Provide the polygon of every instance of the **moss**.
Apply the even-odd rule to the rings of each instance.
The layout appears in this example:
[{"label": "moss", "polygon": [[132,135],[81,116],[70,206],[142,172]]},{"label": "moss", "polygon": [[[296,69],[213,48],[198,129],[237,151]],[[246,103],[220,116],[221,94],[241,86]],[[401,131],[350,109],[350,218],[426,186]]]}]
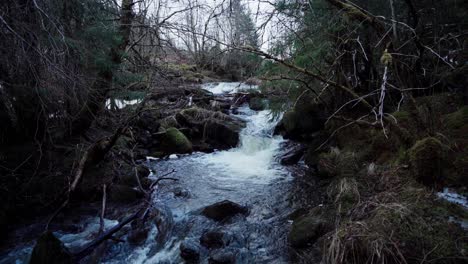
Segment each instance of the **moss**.
[{"label": "moss", "polygon": [[161,123],[161,128],[163,129],[167,129],[173,127],[179,127],[180,125],[176,119],[175,116],[168,116],[160,121]]},{"label": "moss", "polygon": [[406,164],[408,161],[408,154],[406,149],[402,146],[400,146],[398,150],[397,155],[395,159],[395,163],[398,164]]},{"label": "moss", "polygon": [[327,219],[325,217],[324,209],[320,207],[316,207],[311,210],[308,214],[301,216],[294,220],[291,230],[288,236],[288,240],[291,246],[298,248],[304,247],[314,243],[323,235],[330,230],[332,225],[330,221]]},{"label": "moss", "polygon": [[452,211],[443,205],[433,200],[433,196],[423,188],[417,189],[411,187],[402,189],[399,193],[386,192],[358,205],[353,212],[351,218],[355,221],[342,221],[340,225],[329,237],[325,245],[325,257],[329,263],[420,263],[413,260],[430,259],[438,259],[437,263],[462,263],[466,255],[467,242],[464,238],[463,230],[455,225],[448,222]]},{"label": "moss", "polygon": [[165,134],[163,138],[163,146],[168,153],[191,153],[192,151],[192,143],[188,140],[186,136],[176,128],[172,127],[171,127],[167,129]]},{"label": "moss", "polygon": [[392,116],[396,118],[398,122],[402,122],[405,123],[409,122],[411,118],[411,114],[409,112],[405,111],[399,111],[392,113]]},{"label": "moss", "polygon": [[445,123],[448,129],[459,129],[463,127],[464,126],[468,125],[468,106],[463,107],[457,111],[452,113],[445,116]]},{"label": "moss", "polygon": [[443,179],[443,171],[444,162],[446,159],[446,147],[437,139],[432,137],[428,137],[421,140],[417,141],[414,145],[409,151],[409,157],[411,168],[412,173],[417,180],[428,186],[432,186],[440,184]]}]

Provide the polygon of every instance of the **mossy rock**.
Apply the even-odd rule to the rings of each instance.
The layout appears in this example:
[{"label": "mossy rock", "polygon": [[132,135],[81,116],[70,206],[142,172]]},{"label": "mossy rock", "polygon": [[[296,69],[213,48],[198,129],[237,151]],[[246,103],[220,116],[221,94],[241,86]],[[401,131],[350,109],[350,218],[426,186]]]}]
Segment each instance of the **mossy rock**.
[{"label": "mossy rock", "polygon": [[310,103],[303,103],[298,105],[292,110],[288,111],[284,114],[282,119],[275,130],[276,133],[282,134],[285,138],[296,139],[301,139],[308,138],[312,134],[322,129],[324,126],[326,118],[324,117],[323,112],[318,104]]},{"label": "mossy rock", "polygon": [[463,127],[468,125],[468,106],[463,106],[462,108],[457,111],[452,113],[445,116],[445,123],[448,129],[459,129]]},{"label": "mossy rock", "polygon": [[443,180],[443,171],[447,154],[446,147],[437,139],[432,137],[428,137],[421,140],[417,141],[409,151],[409,157],[412,174],[417,180],[428,186],[435,186],[440,184]]},{"label": "mossy rock", "polygon": [[73,259],[71,254],[61,241],[55,237],[53,233],[48,231],[40,236],[35,246],[31,255],[30,264],[61,264],[74,263]]},{"label": "mossy rock", "polygon": [[324,209],[320,207],[316,207],[311,210],[308,214],[298,217],[293,223],[291,230],[288,236],[288,240],[292,247],[299,248],[306,247],[315,243],[320,237],[328,232],[331,228],[331,224],[329,220],[325,218]]},{"label": "mossy rock", "polygon": [[179,153],[177,154],[191,153],[193,149],[192,144],[185,135],[176,128],[172,127],[171,127],[166,130],[166,132],[163,137],[163,141],[162,143],[163,147],[167,153]]}]

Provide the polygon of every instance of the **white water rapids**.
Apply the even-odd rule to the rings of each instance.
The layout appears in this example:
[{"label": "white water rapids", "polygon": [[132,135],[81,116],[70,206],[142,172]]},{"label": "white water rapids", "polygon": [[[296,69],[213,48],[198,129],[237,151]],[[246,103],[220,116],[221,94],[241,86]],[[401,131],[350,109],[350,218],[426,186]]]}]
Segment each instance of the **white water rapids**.
[{"label": "white water rapids", "polygon": [[[272,121],[269,111],[253,111],[246,105],[238,108],[236,116],[246,120],[247,126],[241,131],[239,147],[211,153],[196,153],[163,160],[149,158],[146,164],[154,170],[158,176],[175,169],[176,173],[170,176],[180,179],[178,182],[163,182],[155,192],[154,203],[156,207],[166,209],[170,214],[172,221],[164,244],[159,243],[156,238],[159,231],[154,223],[148,223],[152,228],[146,241],[140,246],[131,246],[127,243],[115,243],[110,246],[103,261],[110,264],[125,263],[150,264],[157,263],[184,263],[180,256],[180,244],[185,239],[193,239],[197,241],[206,229],[219,228],[235,234],[236,243],[235,248],[237,263],[287,263],[287,246],[286,235],[288,228],[287,215],[293,211],[295,206],[291,200],[292,178],[288,169],[280,165],[275,158],[280,151],[284,139],[279,136],[273,136],[272,132],[276,122]],[[237,219],[230,223],[218,224],[199,214],[199,209],[222,200],[229,200],[249,207],[251,213],[245,218]],[[204,84],[203,88],[212,92],[216,95],[231,94],[239,90],[257,88],[239,83]],[[91,231],[96,225],[97,221],[91,221],[85,231],[74,234],[57,231],[56,235],[67,243],[81,244],[89,240]],[[16,259],[16,263],[27,263],[25,255],[31,252],[31,245],[9,254],[13,257],[22,252],[22,257]],[[200,263],[207,263],[209,253],[204,252]],[[189,195],[176,195],[182,191]],[[0,264],[11,263],[0,260]]]},{"label": "white water rapids", "polygon": [[[126,257],[124,262],[112,260],[107,263],[139,263],[143,264],[158,263],[181,263],[179,247],[182,240],[189,237],[198,239],[201,233],[208,228],[219,226],[194,212],[203,207],[222,200],[229,200],[251,207],[251,212],[246,220],[240,220],[222,227],[230,231],[241,232],[240,236],[247,240],[248,248],[242,248],[248,260],[238,260],[238,263],[252,263],[254,258],[256,263],[286,263],[284,252],[272,252],[275,244],[280,242],[274,239],[277,235],[284,238],[272,223],[276,221],[273,207],[278,200],[284,200],[284,195],[275,188],[291,181],[289,171],[275,160],[275,156],[279,153],[281,144],[285,140],[279,136],[273,136],[272,132],[276,122],[272,122],[269,111],[254,112],[247,106],[243,106],[238,109],[237,116],[247,121],[246,127],[241,131],[239,146],[230,150],[218,151],[211,153],[195,153],[191,155],[162,161],[156,161],[153,168],[161,174],[174,168],[181,179],[180,185],[190,191],[190,197],[184,200],[174,197],[172,186],[163,186],[160,190],[156,203],[163,203],[169,207],[173,214],[175,225],[172,236],[163,249],[154,254],[152,249],[155,242],[152,238],[143,246]],[[253,87],[235,83],[206,84],[203,88],[212,92],[216,95],[229,94],[244,89]],[[179,231],[187,225],[191,225],[191,230]],[[263,222],[266,218],[270,223]],[[204,264],[206,260],[199,262]],[[284,186],[285,191],[289,188]]]}]

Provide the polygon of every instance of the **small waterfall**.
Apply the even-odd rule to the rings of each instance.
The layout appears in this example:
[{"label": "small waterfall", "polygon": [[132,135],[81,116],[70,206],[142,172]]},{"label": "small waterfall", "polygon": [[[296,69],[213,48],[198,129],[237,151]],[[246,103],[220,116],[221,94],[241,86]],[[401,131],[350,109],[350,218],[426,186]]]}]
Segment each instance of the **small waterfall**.
[{"label": "small waterfall", "polygon": [[247,125],[240,134],[240,142],[239,146],[230,150],[218,152],[200,157],[200,162],[230,175],[234,178],[245,180],[248,179],[258,182],[264,182],[268,184],[269,180],[279,175],[278,168],[275,164],[274,158],[278,151],[281,143],[284,141],[281,137],[273,137],[272,133],[275,123],[269,122],[270,118],[269,111],[254,112],[247,107],[243,107],[239,109],[240,117],[247,119]]}]

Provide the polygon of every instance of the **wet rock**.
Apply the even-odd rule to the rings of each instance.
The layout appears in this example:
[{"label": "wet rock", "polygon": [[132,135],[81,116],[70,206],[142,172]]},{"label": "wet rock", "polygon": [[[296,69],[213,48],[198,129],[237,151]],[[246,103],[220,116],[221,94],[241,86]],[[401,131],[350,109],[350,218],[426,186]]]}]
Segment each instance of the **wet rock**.
[{"label": "wet rock", "polygon": [[71,253],[68,250],[60,240],[54,236],[52,232],[48,231],[40,236],[35,246],[31,255],[30,264],[61,264],[74,263]]},{"label": "wet rock", "polygon": [[210,257],[208,261],[209,264],[231,264],[236,262],[236,254],[232,250],[226,249],[220,249],[218,250],[214,250],[210,255]]},{"label": "wet rock", "polygon": [[417,180],[428,186],[433,186],[440,185],[443,180],[443,176],[442,171],[446,157],[446,147],[437,139],[432,137],[428,137],[421,140],[417,141],[414,145],[409,151],[410,164],[412,173]]},{"label": "wet rock", "polygon": [[192,151],[192,144],[182,132],[181,132],[176,128],[172,127],[167,129],[165,134],[163,135],[162,144],[167,153],[180,153],[178,154],[191,153]]},{"label": "wet rock", "polygon": [[180,124],[190,129],[192,137],[199,140],[202,140],[207,143],[218,149],[224,149],[234,147],[239,143],[239,132],[245,127],[245,123],[242,119],[224,114],[220,112],[215,112],[199,108],[191,108],[183,110],[176,115],[176,118]]},{"label": "wet rock", "polygon": [[216,148],[220,148],[222,149],[236,147],[239,142],[239,135],[241,131],[244,126],[241,122],[235,122],[227,123],[218,120],[216,121],[208,121],[206,124],[208,141],[212,143]]},{"label": "wet rock", "polygon": [[210,100],[210,105],[212,110],[216,111],[229,110],[231,106],[232,105],[228,102],[225,102],[216,100],[212,100],[211,102]]},{"label": "wet rock", "polygon": [[197,263],[200,257],[200,252],[201,250],[199,245],[195,240],[191,239],[185,239],[180,245],[180,256],[185,260],[190,263]]},{"label": "wet rock", "polygon": [[321,208],[318,207],[313,209],[306,215],[298,217],[293,223],[292,228],[288,236],[288,240],[292,247],[299,248],[305,247],[314,243],[323,235],[328,232],[331,228],[329,221],[325,218]]},{"label": "wet rock", "polygon": [[324,126],[326,118],[320,106],[316,104],[305,103],[299,104],[293,109],[289,111],[284,114],[282,119],[275,128],[275,133],[283,135],[285,138],[298,140],[301,139],[307,139],[312,134],[322,129]]},{"label": "wet rock", "polygon": [[249,105],[250,109],[257,111],[265,110],[267,106],[267,103],[266,99],[258,97],[254,97],[249,99]]},{"label": "wet rock", "polygon": [[206,207],[202,210],[202,214],[207,217],[216,221],[224,221],[229,219],[238,214],[246,215],[248,214],[248,210],[247,208],[236,203],[232,202],[228,200],[223,200],[225,201],[222,201]]},{"label": "wet rock", "polygon": [[299,161],[303,156],[306,150],[306,147],[300,145],[296,145],[289,148],[285,154],[283,154],[280,160],[280,163],[283,165],[293,165],[299,162]]},{"label": "wet rock", "polygon": [[209,230],[205,232],[204,232],[200,238],[200,244],[210,249],[217,248],[221,248],[227,246],[228,246],[232,239],[232,235],[230,233],[220,230]]},{"label": "wet rock", "polygon": [[131,203],[135,202],[139,200],[144,196],[142,192],[131,187],[124,185],[116,184],[111,186],[110,195],[110,200],[115,202],[124,203]]},{"label": "wet rock", "polygon": [[133,245],[142,245],[146,240],[150,231],[150,227],[148,226],[143,226],[139,225],[135,227],[132,226],[132,229],[129,234],[127,239],[130,244]]},{"label": "wet rock", "polygon": [[190,197],[190,192],[188,190],[181,187],[178,187],[174,188],[173,192],[175,197],[181,197],[185,198]]}]

